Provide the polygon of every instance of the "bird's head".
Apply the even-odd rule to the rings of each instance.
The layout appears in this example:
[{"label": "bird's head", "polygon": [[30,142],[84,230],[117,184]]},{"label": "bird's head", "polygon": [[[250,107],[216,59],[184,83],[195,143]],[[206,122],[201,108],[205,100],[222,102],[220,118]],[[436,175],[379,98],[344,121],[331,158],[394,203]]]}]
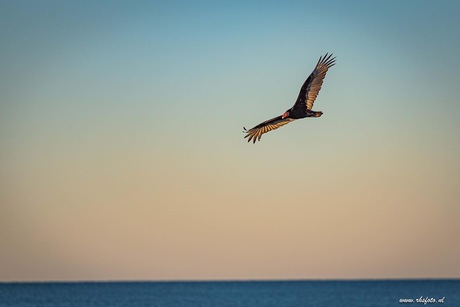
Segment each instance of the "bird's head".
[{"label": "bird's head", "polygon": [[288,111],[287,111],[282,115],[282,119],[284,119],[290,115],[289,109]]}]

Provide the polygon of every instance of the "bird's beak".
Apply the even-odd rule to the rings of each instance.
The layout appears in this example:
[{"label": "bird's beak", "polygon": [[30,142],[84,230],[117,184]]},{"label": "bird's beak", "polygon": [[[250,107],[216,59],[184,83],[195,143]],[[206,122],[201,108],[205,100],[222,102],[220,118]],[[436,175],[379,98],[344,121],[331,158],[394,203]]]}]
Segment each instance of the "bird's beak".
[{"label": "bird's beak", "polygon": [[286,118],[289,114],[290,113],[286,112],[282,115],[282,119]]}]

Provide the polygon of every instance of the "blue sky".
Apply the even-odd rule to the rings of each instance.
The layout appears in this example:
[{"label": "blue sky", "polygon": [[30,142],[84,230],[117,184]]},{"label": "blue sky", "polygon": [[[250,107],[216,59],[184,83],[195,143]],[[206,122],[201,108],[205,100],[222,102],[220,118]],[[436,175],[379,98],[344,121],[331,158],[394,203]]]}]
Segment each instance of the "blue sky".
[{"label": "blue sky", "polygon": [[[318,2],[298,1],[166,2],[80,1],[3,1],[0,5],[0,143],[2,195],[2,244],[8,251],[1,255],[0,280],[114,279],[345,278],[459,277],[456,264],[460,250],[453,242],[459,232],[458,186],[460,170],[460,107],[458,103],[460,78],[457,56],[460,50],[458,18],[459,4],[455,1]],[[299,121],[265,135],[257,145],[246,144],[241,131],[282,113],[292,105],[302,84],[320,57],[328,51],[337,55],[337,64],[328,73],[314,109],[325,113],[321,118]],[[363,265],[362,256],[372,259]]]}]

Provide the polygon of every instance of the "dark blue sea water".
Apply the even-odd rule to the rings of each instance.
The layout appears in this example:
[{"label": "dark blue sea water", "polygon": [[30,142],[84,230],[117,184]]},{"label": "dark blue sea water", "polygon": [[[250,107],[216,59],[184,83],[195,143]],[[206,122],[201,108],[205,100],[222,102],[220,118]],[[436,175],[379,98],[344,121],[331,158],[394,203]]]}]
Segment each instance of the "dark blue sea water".
[{"label": "dark blue sea water", "polygon": [[[168,307],[191,306],[209,307],[214,306],[261,306],[272,307],[295,306],[460,306],[460,280],[374,280],[370,281],[248,281],[196,282],[94,282],[22,283],[0,283],[0,306],[122,306],[155,306]],[[401,299],[409,300],[403,303]]]}]

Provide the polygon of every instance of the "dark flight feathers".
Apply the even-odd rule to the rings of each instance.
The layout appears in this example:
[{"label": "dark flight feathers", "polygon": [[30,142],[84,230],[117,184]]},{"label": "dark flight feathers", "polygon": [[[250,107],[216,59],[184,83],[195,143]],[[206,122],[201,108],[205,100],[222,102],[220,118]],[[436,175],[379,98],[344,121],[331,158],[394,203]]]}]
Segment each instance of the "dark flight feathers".
[{"label": "dark flight feathers", "polygon": [[320,90],[327,72],[329,68],[335,65],[335,58],[336,57],[332,58],[332,54],[327,54],[323,57],[320,57],[316,66],[314,70],[306,80],[302,86],[295,104],[293,108],[300,108],[304,109],[306,105],[307,110],[311,110]]},{"label": "dark flight feathers", "polygon": [[290,122],[294,120],[290,118],[286,118],[282,119],[282,116],[278,116],[276,117],[268,120],[254,127],[249,130],[247,130],[243,127],[245,131],[243,132],[247,133],[245,137],[246,138],[248,138],[248,142],[253,141],[254,144],[258,139],[260,142],[261,136],[261,135],[272,130],[274,130],[289,123]]}]

